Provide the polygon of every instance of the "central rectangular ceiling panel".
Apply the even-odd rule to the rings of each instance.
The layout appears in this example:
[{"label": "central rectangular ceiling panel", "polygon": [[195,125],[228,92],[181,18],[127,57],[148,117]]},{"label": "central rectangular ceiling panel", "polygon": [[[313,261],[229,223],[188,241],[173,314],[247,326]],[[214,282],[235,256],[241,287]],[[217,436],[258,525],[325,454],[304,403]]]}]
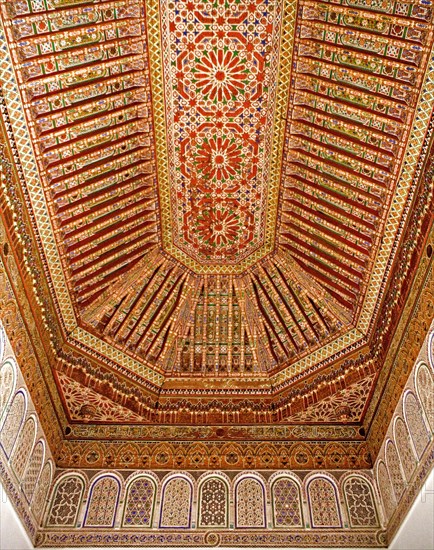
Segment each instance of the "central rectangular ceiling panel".
[{"label": "central rectangular ceiling panel", "polygon": [[[285,8],[284,3],[252,0],[223,2],[185,1],[175,3],[168,0],[160,3],[158,12],[150,1],[147,11],[154,112],[158,145],[157,150],[161,216],[164,249],[189,267],[199,273],[228,273],[241,272],[272,250],[274,244],[284,130],[291,68],[292,36],[294,30],[295,2]],[[282,16],[284,8],[287,15],[283,23]]]}]

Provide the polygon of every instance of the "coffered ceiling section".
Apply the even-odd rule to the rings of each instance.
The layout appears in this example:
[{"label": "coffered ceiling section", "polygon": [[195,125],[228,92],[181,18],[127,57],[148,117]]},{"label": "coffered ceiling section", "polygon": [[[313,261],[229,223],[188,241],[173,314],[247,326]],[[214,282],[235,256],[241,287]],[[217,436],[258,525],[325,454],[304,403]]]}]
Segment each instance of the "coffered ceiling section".
[{"label": "coffered ceiling section", "polygon": [[[399,237],[413,173],[428,119],[423,106],[431,100],[432,84],[426,68],[432,44],[431,5],[430,1],[356,0],[317,1],[301,0],[164,0],[160,1],[7,0],[0,3],[5,35],[2,72],[7,103],[24,169],[35,160],[39,179],[27,187],[61,322],[77,340],[146,377],[150,372],[165,376],[195,375],[269,378],[292,365],[299,364],[296,374],[367,336],[393,257],[393,247]],[[412,148],[403,162],[407,144]]]}]

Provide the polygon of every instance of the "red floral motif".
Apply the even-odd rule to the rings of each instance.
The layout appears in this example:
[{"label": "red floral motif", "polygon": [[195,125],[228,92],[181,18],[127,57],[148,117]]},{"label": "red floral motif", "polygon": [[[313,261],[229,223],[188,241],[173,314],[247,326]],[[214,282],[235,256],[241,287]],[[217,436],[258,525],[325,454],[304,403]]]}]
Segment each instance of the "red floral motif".
[{"label": "red floral motif", "polygon": [[240,229],[239,220],[236,214],[226,209],[227,210],[206,210],[197,220],[198,224],[197,231],[200,237],[204,241],[213,246],[225,245],[237,238]]},{"label": "red floral motif", "polygon": [[224,52],[221,48],[216,52],[206,52],[206,54],[196,66],[195,79],[197,79],[196,85],[210,101],[216,99],[220,102],[224,100],[228,101],[236,96],[240,90],[244,88],[243,80],[246,79],[245,66],[234,52],[230,51]]},{"label": "red floral motif", "polygon": [[239,170],[242,162],[241,152],[237,144],[228,138],[220,137],[220,136],[203,142],[202,146],[195,159],[197,169],[201,171],[207,178],[217,178],[217,180],[226,180],[231,176],[235,176]]}]

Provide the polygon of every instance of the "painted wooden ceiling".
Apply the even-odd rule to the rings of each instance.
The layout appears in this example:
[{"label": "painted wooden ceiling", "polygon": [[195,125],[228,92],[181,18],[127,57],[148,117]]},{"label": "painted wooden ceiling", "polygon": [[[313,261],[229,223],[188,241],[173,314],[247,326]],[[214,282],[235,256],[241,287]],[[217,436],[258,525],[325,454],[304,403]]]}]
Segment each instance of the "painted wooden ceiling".
[{"label": "painted wooden ceiling", "polygon": [[[7,0],[1,4],[5,50],[12,64],[2,68],[9,95],[9,112],[28,183],[29,205],[61,325],[71,344],[95,357],[113,371],[179,398],[187,391],[205,397],[214,389],[223,395],[247,393],[271,400],[274,391],[335,363],[350,352],[368,346],[378,320],[383,297],[406,220],[415,201],[413,182],[429,121],[432,87],[429,65],[433,41],[432,12],[430,1],[358,0],[314,1],[264,0],[96,1],[84,0]],[[354,379],[353,394],[366,404],[374,376],[365,370]],[[68,394],[66,376],[58,375],[59,389]]]}]

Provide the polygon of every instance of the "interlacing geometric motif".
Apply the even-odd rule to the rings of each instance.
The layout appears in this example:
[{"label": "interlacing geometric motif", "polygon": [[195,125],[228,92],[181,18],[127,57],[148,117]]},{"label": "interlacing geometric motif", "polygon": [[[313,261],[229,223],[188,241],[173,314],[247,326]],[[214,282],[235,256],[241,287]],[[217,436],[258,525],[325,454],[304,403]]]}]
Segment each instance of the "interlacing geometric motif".
[{"label": "interlacing geometric motif", "polygon": [[192,485],[186,478],[180,477],[174,477],[167,482],[163,490],[161,517],[160,518],[160,527],[165,528],[188,528],[190,525],[190,510],[192,498]]},{"label": "interlacing geometric motif", "polygon": [[302,412],[292,415],[286,421],[297,422],[335,422],[341,420],[344,413],[341,411],[345,411],[345,422],[355,422],[359,421],[365,407],[367,398],[372,387],[373,380],[376,376],[373,374],[347,387],[343,390],[312,405]]},{"label": "interlacing geometric motif", "polygon": [[398,418],[395,425],[395,442],[407,482],[409,482],[416,467],[416,458],[410,442],[410,438],[407,427],[402,419]]},{"label": "interlacing geometric motif", "polygon": [[103,395],[89,388],[78,383],[63,373],[57,373],[57,378],[70,414],[72,420],[86,420],[112,422],[121,422],[125,423],[141,421],[141,417],[127,408],[117,404]]},{"label": "interlacing geometric motif", "polygon": [[355,476],[347,479],[344,484],[344,493],[348,511],[350,523],[351,527],[379,527],[379,521],[377,512],[371,487],[365,479]]},{"label": "interlacing geometric motif", "polygon": [[240,480],[236,486],[235,500],[236,502],[236,526],[239,528],[255,528],[266,527],[264,487],[258,480],[252,477],[247,477]]},{"label": "interlacing geometric motif", "polygon": [[35,446],[32,452],[31,458],[24,477],[22,485],[22,489],[25,496],[28,502],[30,502],[32,498],[35,489],[39,474],[41,470],[44,458],[44,445],[42,441],[39,441]]},{"label": "interlacing geometric motif", "polygon": [[425,364],[422,364],[417,371],[416,380],[416,386],[420,401],[421,402],[431,427],[431,431],[434,431],[434,382],[432,373]]},{"label": "interlacing geometric motif", "polygon": [[12,361],[5,361],[0,368],[0,423],[2,420],[5,412],[5,408],[13,392],[15,375],[14,374],[15,370],[11,362]]},{"label": "interlacing geometric motif", "polygon": [[327,479],[321,477],[311,480],[308,484],[308,495],[310,502],[310,506],[312,527],[318,527],[322,528],[329,527],[341,527],[341,520],[338,501],[337,500],[337,492],[335,486]]},{"label": "interlacing geometric motif", "polygon": [[263,244],[267,203],[270,199],[267,184],[273,135],[280,30],[282,21],[280,2],[207,2],[194,0],[177,2],[176,9],[168,2],[162,2],[162,48],[165,61],[164,74],[166,101],[171,111],[167,118],[171,186],[172,238],[175,245],[202,264],[237,263]]},{"label": "interlacing geometric motif", "polygon": [[396,450],[395,446],[392,441],[388,441],[386,445],[386,453],[385,451],[387,465],[392,485],[395,495],[397,503],[399,501],[405,489],[406,484],[405,480],[401,471],[401,467],[399,457]]},{"label": "interlacing geometric motif", "polygon": [[24,416],[26,405],[24,396],[22,392],[20,392],[15,395],[0,433],[0,442],[5,452],[6,456],[9,456],[11,452],[18,434]]},{"label": "interlacing geometric motif", "polygon": [[129,486],[127,491],[125,511],[122,523],[123,527],[151,527],[156,488],[155,482],[146,477],[140,477],[132,482]]},{"label": "interlacing geometric motif", "polygon": [[21,479],[23,475],[27,462],[30,457],[34,442],[36,433],[36,427],[34,419],[31,416],[26,422],[20,433],[14,449],[11,461],[11,466],[18,478]]},{"label": "interlacing geometric motif", "polygon": [[301,508],[300,489],[294,481],[287,477],[283,477],[274,482],[272,486],[272,497],[274,517],[274,525],[277,528],[292,527],[303,527],[303,518]]},{"label": "interlacing geometric motif", "polygon": [[113,526],[119,496],[120,484],[116,478],[110,476],[106,476],[97,480],[93,485],[90,492],[90,496],[85,518],[84,525],[91,527],[109,527]]},{"label": "interlacing geometric motif", "polygon": [[199,516],[198,527],[228,527],[228,485],[221,479],[213,477],[204,481],[200,486],[199,501],[200,505],[199,510]]},{"label": "interlacing geometric motif", "polygon": [[430,435],[425,424],[420,406],[413,393],[408,393],[404,399],[404,413],[414,446],[416,450],[419,459],[421,458],[430,440]]},{"label": "interlacing geometric motif", "polygon": [[84,489],[84,482],[79,476],[73,475],[68,475],[56,485],[55,491],[47,521],[47,526],[75,526]]}]

